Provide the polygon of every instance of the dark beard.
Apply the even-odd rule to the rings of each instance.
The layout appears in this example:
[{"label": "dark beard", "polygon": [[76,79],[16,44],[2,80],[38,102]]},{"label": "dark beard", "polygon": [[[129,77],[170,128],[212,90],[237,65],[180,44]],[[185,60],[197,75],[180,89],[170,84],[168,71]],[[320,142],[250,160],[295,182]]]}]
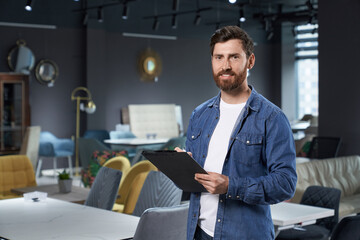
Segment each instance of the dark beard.
[{"label": "dark beard", "polygon": [[[213,73],[213,77],[218,88],[225,92],[231,92],[237,89],[239,89],[246,79],[247,75],[247,69],[245,68],[240,74],[236,74],[236,73],[230,70],[226,71],[222,71],[218,73],[217,74]],[[236,77],[235,78],[234,81],[224,81],[220,80],[220,76],[223,74],[229,74]]]}]

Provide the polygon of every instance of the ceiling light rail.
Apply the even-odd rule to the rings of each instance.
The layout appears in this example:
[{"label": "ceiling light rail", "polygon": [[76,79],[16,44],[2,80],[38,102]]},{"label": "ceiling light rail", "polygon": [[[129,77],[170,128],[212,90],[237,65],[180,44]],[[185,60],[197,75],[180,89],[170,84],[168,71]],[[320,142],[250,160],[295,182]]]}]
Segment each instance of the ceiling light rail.
[{"label": "ceiling light rail", "polygon": [[203,8],[197,9],[195,10],[181,11],[174,12],[162,14],[147,16],[143,17],[143,19],[148,19],[165,17],[172,17],[174,15],[182,15],[187,14],[200,12],[212,10],[214,8],[210,7],[205,7]]}]

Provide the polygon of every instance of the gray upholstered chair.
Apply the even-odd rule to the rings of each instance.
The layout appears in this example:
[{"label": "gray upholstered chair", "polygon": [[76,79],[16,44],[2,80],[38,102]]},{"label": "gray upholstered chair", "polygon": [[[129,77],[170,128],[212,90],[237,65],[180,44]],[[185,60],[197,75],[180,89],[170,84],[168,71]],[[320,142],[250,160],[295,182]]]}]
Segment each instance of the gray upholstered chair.
[{"label": "gray upholstered chair", "polygon": [[108,210],[112,210],[114,203],[116,199],[120,182],[122,176],[122,172],[118,170],[106,167],[102,167],[99,171],[92,186],[86,201],[85,205],[94,207]]},{"label": "gray upholstered chair", "polygon": [[317,240],[328,240],[334,228],[338,221],[339,211],[339,206],[341,194],[341,190],[334,188],[319,186],[309,186],[304,193],[300,203],[301,204],[319,207],[334,209],[334,216],[318,219],[315,224],[305,226],[301,228],[296,228],[284,230],[277,236],[276,240],[308,240],[312,239]]},{"label": "gray upholstered chair", "polygon": [[148,209],[142,214],[135,233],[133,240],[152,240],[156,239],[177,240],[182,240],[186,239],[187,222],[187,218],[189,205],[188,204],[184,204],[171,207],[162,207],[152,208]]},{"label": "gray upholstered chair", "polygon": [[159,171],[150,171],[146,178],[146,179],[142,188],[133,212],[133,215],[137,216],[141,216],[144,211],[149,208],[158,207],[167,207],[179,205],[181,201],[182,194],[182,190],[177,187],[166,175]]},{"label": "gray upholstered chair", "polygon": [[331,236],[331,240],[355,240],[355,239],[359,240],[360,238],[360,215],[355,215],[357,216],[349,216],[344,218],[336,225],[334,230]]}]

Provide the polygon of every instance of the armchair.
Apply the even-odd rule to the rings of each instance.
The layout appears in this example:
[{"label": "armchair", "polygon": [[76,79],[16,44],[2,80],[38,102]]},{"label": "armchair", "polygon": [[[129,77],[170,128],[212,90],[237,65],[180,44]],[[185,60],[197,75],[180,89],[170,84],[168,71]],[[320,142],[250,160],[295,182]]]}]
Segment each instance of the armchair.
[{"label": "armchair", "polygon": [[39,161],[36,172],[36,177],[39,177],[43,160],[49,158],[53,159],[54,176],[56,176],[57,162],[57,158],[62,158],[66,157],[68,160],[68,165],[71,177],[73,173],[72,166],[72,158],[74,151],[74,140],[62,138],[58,138],[50,132],[46,131],[40,133]]}]

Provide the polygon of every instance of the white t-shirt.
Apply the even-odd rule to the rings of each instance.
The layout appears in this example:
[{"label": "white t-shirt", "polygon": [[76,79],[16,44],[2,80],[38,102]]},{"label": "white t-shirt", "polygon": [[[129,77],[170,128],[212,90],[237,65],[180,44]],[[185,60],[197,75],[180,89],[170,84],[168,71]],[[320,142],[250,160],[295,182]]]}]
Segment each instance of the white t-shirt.
[{"label": "white t-shirt", "polygon": [[[209,143],[208,153],[205,161],[204,168],[207,171],[219,173],[221,174],[225,158],[227,153],[230,137],[237,119],[242,110],[246,103],[236,104],[227,104],[221,98],[220,105],[220,118],[218,123],[214,131]],[[209,235],[213,237],[215,228],[218,205],[219,198],[219,194],[202,193],[200,200],[200,214],[198,223],[202,230],[206,232]]]}]

